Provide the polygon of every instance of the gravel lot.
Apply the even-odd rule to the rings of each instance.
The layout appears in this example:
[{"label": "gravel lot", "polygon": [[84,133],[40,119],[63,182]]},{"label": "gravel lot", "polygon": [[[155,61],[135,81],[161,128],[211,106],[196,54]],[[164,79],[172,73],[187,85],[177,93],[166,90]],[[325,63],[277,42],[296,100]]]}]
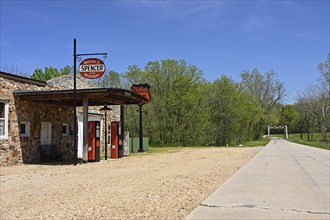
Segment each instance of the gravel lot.
[{"label": "gravel lot", "polygon": [[8,167],[1,167],[0,177],[1,191],[0,219],[130,219],[182,219],[187,215],[199,204],[261,149],[257,148],[186,148],[182,150],[174,150],[170,152],[153,154],[145,153],[131,156],[116,160],[102,161],[98,163],[89,163],[75,166],[71,165],[19,165]]}]

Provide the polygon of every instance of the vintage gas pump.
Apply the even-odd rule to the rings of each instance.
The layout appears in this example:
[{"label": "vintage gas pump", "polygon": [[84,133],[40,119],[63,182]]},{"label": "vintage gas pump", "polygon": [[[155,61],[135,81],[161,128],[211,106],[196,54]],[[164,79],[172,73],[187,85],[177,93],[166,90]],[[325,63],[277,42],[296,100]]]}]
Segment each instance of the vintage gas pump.
[{"label": "vintage gas pump", "polygon": [[88,161],[95,162],[101,161],[100,160],[100,122],[98,121],[92,121],[88,122]]},{"label": "vintage gas pump", "polygon": [[118,127],[118,158],[122,158],[124,155],[123,139],[122,129],[121,125],[122,126],[121,122],[119,122]]},{"label": "vintage gas pump", "polygon": [[121,130],[121,126],[120,128],[121,123],[117,121],[113,121],[112,123],[111,121],[111,158],[118,158],[119,156],[119,148],[121,144],[122,146],[121,136],[120,138]]},{"label": "vintage gas pump", "polygon": [[118,122],[117,122],[113,121],[115,122],[111,122],[111,158],[118,158]]}]

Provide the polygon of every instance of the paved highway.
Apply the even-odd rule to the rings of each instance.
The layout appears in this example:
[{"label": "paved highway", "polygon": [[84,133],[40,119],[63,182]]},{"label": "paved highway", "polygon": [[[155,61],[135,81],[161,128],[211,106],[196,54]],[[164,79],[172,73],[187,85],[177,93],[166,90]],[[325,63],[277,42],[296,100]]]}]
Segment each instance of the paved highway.
[{"label": "paved highway", "polygon": [[329,189],[330,173],[329,167],[330,159],[330,151],[292,143],[282,139],[273,139],[271,142],[204,201],[185,219],[325,219],[330,220],[330,193]]}]

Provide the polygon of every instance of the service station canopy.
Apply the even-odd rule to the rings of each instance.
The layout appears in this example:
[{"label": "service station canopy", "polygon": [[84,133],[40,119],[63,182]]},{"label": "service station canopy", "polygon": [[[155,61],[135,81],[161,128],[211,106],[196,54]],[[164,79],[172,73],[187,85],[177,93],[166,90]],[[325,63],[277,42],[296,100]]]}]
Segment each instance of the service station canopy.
[{"label": "service station canopy", "polygon": [[[116,88],[96,88],[92,89],[76,89],[76,106],[83,106],[83,99],[87,97],[90,106],[118,105],[130,105],[135,104],[139,105],[146,102],[147,98],[131,90]],[[45,103],[48,104],[71,106],[73,105],[74,94],[74,90],[63,90],[41,91],[31,91],[17,90],[13,92],[15,97],[20,97],[21,101],[22,100]]]}]

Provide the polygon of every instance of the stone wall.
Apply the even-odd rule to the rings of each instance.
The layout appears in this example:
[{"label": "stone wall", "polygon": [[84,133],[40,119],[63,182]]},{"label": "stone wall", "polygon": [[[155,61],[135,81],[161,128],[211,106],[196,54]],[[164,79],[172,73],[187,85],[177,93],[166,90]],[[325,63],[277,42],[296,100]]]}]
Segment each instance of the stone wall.
[{"label": "stone wall", "polygon": [[[73,152],[73,146],[72,148],[73,138],[72,132],[73,122],[72,118],[73,112],[72,107],[49,105],[40,103],[23,101],[13,95],[13,90],[26,90],[35,91],[54,90],[59,89],[52,86],[46,85],[47,86],[33,85],[35,84],[0,77],[0,94],[3,100],[5,99],[9,102],[8,123],[8,139],[0,139],[0,165],[10,165],[18,163],[38,163],[40,156],[39,151],[41,122],[52,122],[52,144],[56,144],[59,151],[63,153],[64,158],[72,158]],[[26,137],[20,137],[20,122],[30,122],[30,135]],[[68,123],[71,130],[70,135],[66,136],[62,136],[62,123]]]},{"label": "stone wall", "polygon": [[[19,101],[19,99],[16,99],[17,103],[16,108],[18,120],[18,125],[22,121],[26,122],[26,121],[30,122],[30,137],[21,137],[20,140],[22,154],[22,158],[24,163],[38,163],[40,157],[39,150],[40,140],[41,122],[47,122],[51,123],[51,144],[55,144],[59,153],[63,154],[64,159],[69,159],[73,158],[73,115],[73,111],[72,107],[68,106],[47,105],[39,103],[23,101]],[[62,123],[69,124],[69,135],[62,135]]]},{"label": "stone wall", "polygon": [[21,139],[19,133],[19,124],[21,119],[18,118],[16,106],[19,101],[15,100],[12,92],[15,90],[31,90],[38,91],[47,89],[51,89],[46,86],[40,86],[29,83],[14,80],[0,77],[0,89],[1,87],[0,93],[4,101],[8,101],[9,106],[8,119],[8,139],[0,139],[0,165],[6,165],[15,164],[23,161],[21,145]]}]

